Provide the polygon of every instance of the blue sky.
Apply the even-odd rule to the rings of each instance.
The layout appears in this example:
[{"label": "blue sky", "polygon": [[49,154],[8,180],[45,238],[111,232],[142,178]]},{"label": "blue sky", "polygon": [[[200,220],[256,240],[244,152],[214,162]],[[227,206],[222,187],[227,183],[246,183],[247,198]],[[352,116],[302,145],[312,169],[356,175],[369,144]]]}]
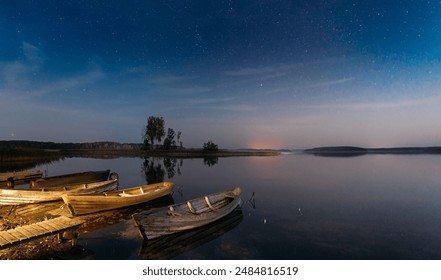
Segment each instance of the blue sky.
[{"label": "blue sky", "polygon": [[353,145],[375,147],[441,145],[441,94],[441,2],[435,1],[214,1],[44,1],[3,1],[0,13],[0,139],[69,142],[104,141],[141,142],[141,133],[148,116],[163,116],[166,126],[182,132],[182,139],[186,147],[201,147],[205,141],[212,140],[222,148],[286,148],[334,145]]}]

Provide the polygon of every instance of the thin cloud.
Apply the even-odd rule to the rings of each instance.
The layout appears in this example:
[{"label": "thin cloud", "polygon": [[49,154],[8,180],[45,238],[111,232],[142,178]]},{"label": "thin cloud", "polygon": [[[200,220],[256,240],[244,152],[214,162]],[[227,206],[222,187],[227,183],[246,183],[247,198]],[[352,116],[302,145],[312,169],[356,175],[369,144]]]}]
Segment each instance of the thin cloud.
[{"label": "thin cloud", "polygon": [[34,84],[31,84],[30,80],[25,76],[20,78],[13,86],[8,85],[4,88],[0,94],[3,95],[13,97],[14,99],[21,98],[29,98],[45,96],[55,92],[62,92],[73,89],[90,84],[102,79],[106,76],[101,70],[97,69],[92,71],[81,74],[77,76],[73,76],[68,78],[46,83],[42,85],[38,86]]},{"label": "thin cloud", "polygon": [[239,68],[234,70],[226,71],[224,73],[229,76],[246,76],[265,75],[277,71],[278,67],[264,66],[266,67],[248,68]]},{"label": "thin cloud", "polygon": [[105,75],[101,69],[97,69],[92,71],[76,76],[71,77],[54,82],[47,85],[38,90],[34,91],[34,95],[45,95],[50,93],[63,91],[75,88],[89,84],[91,84],[105,77]]},{"label": "thin cloud", "polygon": [[167,91],[176,94],[191,94],[206,93],[212,91],[212,89],[208,87],[195,86],[193,87],[171,87],[167,89]]},{"label": "thin cloud", "polygon": [[18,62],[14,62],[8,63],[3,65],[1,73],[1,78],[4,84],[4,86],[10,86],[17,87],[17,85],[27,74],[31,72],[34,67],[17,61]]},{"label": "thin cloud", "polygon": [[416,99],[405,99],[398,101],[394,101],[386,102],[388,101],[376,102],[366,102],[348,103],[330,104],[310,105],[306,107],[316,109],[332,109],[361,110],[368,110],[391,109],[396,109],[409,108],[417,106],[426,106],[441,102],[441,95],[437,95],[435,96]]},{"label": "thin cloud", "polygon": [[230,97],[215,98],[217,97],[213,98],[204,98],[192,99],[187,102],[191,105],[197,106],[200,105],[207,105],[212,104],[229,102],[234,100],[236,98]]},{"label": "thin cloud", "polygon": [[197,77],[194,76],[186,75],[161,75],[163,76],[154,77],[148,81],[154,84],[165,85],[179,83],[191,80],[193,80]]},{"label": "thin cloud", "polygon": [[27,42],[23,42],[21,49],[24,59],[11,62],[7,62],[0,65],[1,69],[0,73],[1,73],[0,79],[2,80],[5,86],[9,86],[18,87],[17,85],[21,85],[23,80],[25,80],[29,74],[38,70],[41,66],[44,61],[44,57],[41,51],[35,46]]},{"label": "thin cloud", "polygon": [[27,42],[23,42],[22,45],[22,51],[27,61],[35,65],[36,64],[42,64],[44,60],[45,59],[43,54],[40,49],[33,45]]},{"label": "thin cloud", "polygon": [[34,73],[38,73],[42,72],[44,66],[43,64],[45,59],[41,50],[35,46],[23,41],[21,49],[24,59],[11,62],[0,65],[0,78],[3,82],[2,95],[13,97],[15,99],[23,97],[37,97],[46,95],[54,92],[67,90],[95,82],[100,79],[106,76],[99,68],[74,76],[63,79],[47,82],[35,81]]},{"label": "thin cloud", "polygon": [[313,68],[325,65],[335,65],[340,64],[345,62],[349,58],[343,57],[329,57],[329,58],[313,60],[308,62],[308,65],[302,62],[288,63],[281,63],[270,65],[254,67],[242,67],[226,71],[223,73],[228,76],[242,77],[251,76],[269,76],[277,74],[277,76],[281,75],[285,75],[290,72],[297,70],[301,70],[303,71],[305,67]]},{"label": "thin cloud", "polygon": [[226,111],[239,112],[247,112],[254,111],[258,110],[258,107],[246,104],[233,104],[229,105],[216,107],[217,109]]},{"label": "thin cloud", "polygon": [[256,111],[259,109],[257,106],[255,106],[247,104],[221,104],[217,105],[212,104],[208,105],[203,105],[199,107],[202,108],[212,110],[231,112],[242,113]]},{"label": "thin cloud", "polygon": [[333,86],[336,85],[344,84],[354,80],[354,78],[350,77],[352,78],[344,78],[338,79],[322,82],[316,83],[312,85],[306,86],[309,88],[327,87]]}]

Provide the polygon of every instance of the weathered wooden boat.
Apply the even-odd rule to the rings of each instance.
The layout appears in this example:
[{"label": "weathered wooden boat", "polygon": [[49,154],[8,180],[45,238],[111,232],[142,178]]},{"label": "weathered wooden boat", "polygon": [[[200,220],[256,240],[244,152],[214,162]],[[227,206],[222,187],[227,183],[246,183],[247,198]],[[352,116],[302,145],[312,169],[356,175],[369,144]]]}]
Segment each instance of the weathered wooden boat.
[{"label": "weathered wooden boat", "polygon": [[106,181],[90,183],[71,185],[66,185],[63,190],[39,189],[41,190],[25,189],[0,189],[0,205],[17,205],[29,203],[36,203],[52,201],[62,200],[62,195],[70,193],[81,194],[86,194],[95,193],[114,190],[118,188],[118,179],[112,179]]},{"label": "weathered wooden boat", "polygon": [[168,235],[145,242],[144,241],[138,254],[141,259],[161,259],[161,260],[174,258],[182,254],[195,249],[211,241],[216,239],[225,234],[240,224],[243,219],[243,214],[241,208],[237,207],[230,213],[226,216],[216,221],[201,227],[186,231]]},{"label": "weathered wooden boat", "polygon": [[240,203],[240,197],[241,189],[237,187],[231,190],[207,195],[181,203],[151,211],[145,211],[132,215],[134,221],[139,230],[140,234],[144,240],[151,240],[159,237],[200,227],[211,223],[224,217],[233,211]]},{"label": "weathered wooden boat", "polygon": [[110,170],[105,170],[103,171],[91,171],[75,173],[47,177],[30,181],[31,188],[51,188],[59,186],[64,186],[73,184],[77,184],[90,183],[104,181],[119,177],[115,172],[110,173]]},{"label": "weathered wooden boat", "polygon": [[43,173],[42,171],[38,170],[33,170],[31,171],[24,171],[14,172],[0,173],[0,187],[14,187],[14,185],[19,184],[26,183],[32,180],[34,180],[42,177]]},{"label": "weathered wooden boat", "polygon": [[147,202],[164,196],[170,194],[173,190],[173,182],[162,182],[160,183],[152,184],[130,188],[109,192],[105,192],[97,194],[84,195],[68,194],[61,196],[71,214],[75,216],[110,210],[131,206]]}]

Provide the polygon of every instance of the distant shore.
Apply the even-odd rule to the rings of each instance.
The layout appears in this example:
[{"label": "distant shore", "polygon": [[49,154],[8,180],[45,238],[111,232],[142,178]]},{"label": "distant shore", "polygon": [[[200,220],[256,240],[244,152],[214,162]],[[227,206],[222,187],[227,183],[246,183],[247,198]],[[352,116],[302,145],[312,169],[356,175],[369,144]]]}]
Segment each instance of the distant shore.
[{"label": "distant shore", "polygon": [[186,149],[164,150],[159,149],[153,150],[110,150],[64,150],[60,152],[65,156],[72,157],[143,157],[167,157],[190,158],[217,157],[225,157],[248,156],[275,156],[280,155],[280,152],[245,151],[228,150],[206,151],[202,149]]},{"label": "distant shore", "polygon": [[276,151],[246,150],[225,150],[209,151],[201,149],[180,148],[167,150],[161,149],[143,149],[143,144],[133,144],[110,142],[72,143],[59,143],[31,141],[0,141],[0,172],[2,172],[2,166],[10,168],[16,166],[23,166],[23,168],[36,164],[60,160],[66,158],[79,157],[102,158],[133,157],[164,157],[187,158],[201,158],[251,156],[276,156],[282,154]]},{"label": "distant shore", "polygon": [[366,148],[350,146],[330,146],[328,147],[320,147],[309,149],[304,150],[303,152],[309,154],[324,156],[355,156],[367,154],[441,154],[441,147],[436,146],[434,147],[408,147],[386,148]]}]

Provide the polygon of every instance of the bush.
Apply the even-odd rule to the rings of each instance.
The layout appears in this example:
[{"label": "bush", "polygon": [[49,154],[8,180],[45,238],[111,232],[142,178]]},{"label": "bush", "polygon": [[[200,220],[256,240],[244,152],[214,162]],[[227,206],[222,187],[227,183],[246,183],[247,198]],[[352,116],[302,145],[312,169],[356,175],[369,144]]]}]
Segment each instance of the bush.
[{"label": "bush", "polygon": [[203,150],[206,151],[218,151],[218,145],[213,142],[210,139],[208,142],[204,143]]}]

